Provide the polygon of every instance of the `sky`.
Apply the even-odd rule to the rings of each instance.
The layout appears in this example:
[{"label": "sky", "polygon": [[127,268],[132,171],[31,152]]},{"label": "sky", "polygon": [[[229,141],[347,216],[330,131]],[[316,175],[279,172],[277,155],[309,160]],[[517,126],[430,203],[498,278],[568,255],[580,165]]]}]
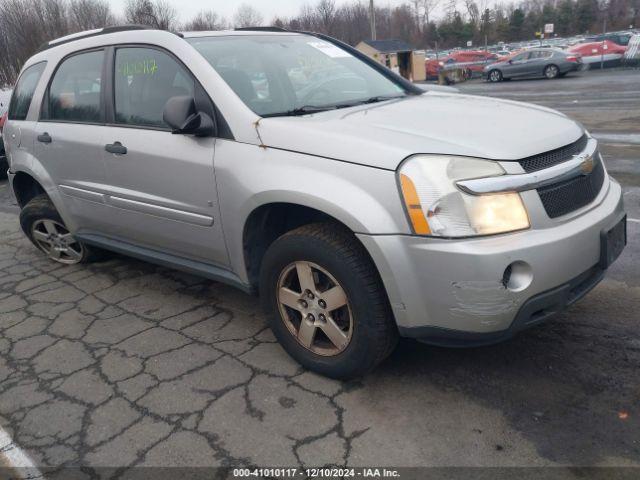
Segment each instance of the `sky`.
[{"label": "sky", "polygon": [[[296,15],[304,4],[316,4],[315,0],[227,0],[167,0],[175,6],[179,13],[181,21],[187,21],[198,12],[202,10],[213,10],[231,20],[238,6],[244,3],[250,4],[264,16],[265,21],[270,22],[275,16],[288,17]],[[114,10],[120,13],[123,11],[125,0],[110,0],[109,2]],[[376,5],[383,6],[395,6],[404,2],[401,0],[376,0]],[[336,0],[336,4],[339,5],[349,2],[353,0]]]}]

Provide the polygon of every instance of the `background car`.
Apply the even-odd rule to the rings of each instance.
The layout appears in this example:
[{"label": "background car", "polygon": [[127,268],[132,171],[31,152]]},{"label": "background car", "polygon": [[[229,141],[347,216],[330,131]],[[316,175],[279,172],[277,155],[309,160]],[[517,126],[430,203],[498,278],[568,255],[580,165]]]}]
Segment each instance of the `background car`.
[{"label": "background car", "polygon": [[601,63],[604,68],[619,66],[628,47],[619,45],[609,40],[595,42],[578,44],[570,48],[568,52],[575,54],[580,55],[584,64],[589,65],[590,68],[600,68]]},{"label": "background car", "polygon": [[575,53],[568,53],[561,50],[550,48],[536,48],[521,52],[516,54],[502,61],[489,65],[484,68],[483,75],[491,82],[498,82],[506,79],[530,77],[543,77],[551,79],[566,75],[567,73],[580,70],[582,66],[582,60],[580,55]]},{"label": "background car", "polygon": [[441,69],[455,66],[467,68],[472,73],[481,74],[485,65],[494,62],[499,59],[499,55],[486,51],[472,50],[466,51],[456,51],[444,56],[427,60],[425,64],[426,70],[427,78],[432,78],[437,77]]},{"label": "background car", "polygon": [[6,158],[4,144],[2,136],[2,131],[4,124],[6,120],[9,103],[11,95],[11,90],[0,90],[0,178],[6,178],[7,175],[8,163]]},{"label": "background car", "polygon": [[626,47],[629,43],[630,38],[633,36],[633,32],[614,32],[592,36],[586,37],[585,41],[590,43],[593,42],[601,42],[606,41],[614,43],[620,46]]}]

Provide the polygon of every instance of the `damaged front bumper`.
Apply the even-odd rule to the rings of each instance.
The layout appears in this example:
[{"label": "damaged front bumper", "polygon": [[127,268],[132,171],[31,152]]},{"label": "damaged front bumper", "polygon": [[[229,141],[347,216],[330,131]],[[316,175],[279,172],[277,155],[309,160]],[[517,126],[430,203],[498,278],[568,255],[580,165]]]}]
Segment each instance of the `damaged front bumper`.
[{"label": "damaged front bumper", "polygon": [[516,233],[483,238],[451,240],[401,235],[358,235],[374,260],[383,280],[401,335],[440,345],[461,346],[495,343],[510,337],[516,332],[541,322],[581,298],[603,278],[606,266],[601,261],[601,236],[624,218],[621,186],[614,181],[610,181],[606,190],[590,209],[571,219]]}]

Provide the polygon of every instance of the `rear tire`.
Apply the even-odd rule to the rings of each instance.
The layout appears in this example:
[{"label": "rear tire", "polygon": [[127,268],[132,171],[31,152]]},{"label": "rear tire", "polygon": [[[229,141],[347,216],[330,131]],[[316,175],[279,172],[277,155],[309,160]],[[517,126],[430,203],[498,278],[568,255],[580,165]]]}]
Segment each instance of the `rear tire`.
[{"label": "rear tire", "polygon": [[496,69],[492,70],[488,73],[488,80],[493,83],[497,83],[503,80],[503,76],[501,71]]},{"label": "rear tire", "polygon": [[20,213],[20,223],[23,231],[35,246],[52,260],[58,263],[69,265],[92,262],[101,256],[102,251],[89,246],[75,239],[66,226],[55,207],[47,195],[42,194],[35,197],[24,206]]},{"label": "rear tire", "polygon": [[[340,225],[329,223],[318,223],[304,226],[283,235],[272,244],[265,254],[261,268],[260,289],[263,305],[268,312],[271,329],[285,350],[304,367],[331,378],[346,379],[360,376],[372,370],[390,354],[397,344],[398,333],[381,279],[366,251],[353,234]],[[331,307],[341,305],[336,309]]]}]

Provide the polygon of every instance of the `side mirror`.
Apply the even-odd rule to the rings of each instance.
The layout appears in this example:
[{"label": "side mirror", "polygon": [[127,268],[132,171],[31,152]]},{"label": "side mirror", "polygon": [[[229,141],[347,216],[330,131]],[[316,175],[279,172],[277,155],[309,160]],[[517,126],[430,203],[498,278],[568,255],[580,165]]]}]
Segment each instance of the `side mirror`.
[{"label": "side mirror", "polygon": [[214,121],[207,113],[197,111],[194,98],[189,96],[177,96],[169,99],[165,105],[163,113],[164,122],[171,128],[173,134],[189,134],[202,137],[214,135],[216,130]]}]

